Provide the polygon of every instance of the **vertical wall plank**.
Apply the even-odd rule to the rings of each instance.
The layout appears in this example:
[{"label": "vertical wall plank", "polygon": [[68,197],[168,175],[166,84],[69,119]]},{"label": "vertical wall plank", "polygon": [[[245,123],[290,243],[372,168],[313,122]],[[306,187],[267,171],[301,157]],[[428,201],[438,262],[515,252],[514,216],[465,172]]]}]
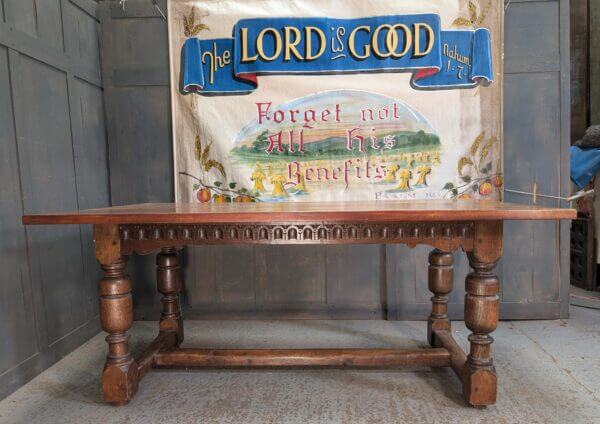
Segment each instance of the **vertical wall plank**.
[{"label": "vertical wall plank", "polygon": [[0,250],[0,268],[2,275],[0,287],[0,339],[4,341],[0,354],[0,375],[16,366],[26,358],[30,357],[38,351],[37,338],[32,300],[26,252],[23,248],[25,244],[25,235],[23,227],[14,224],[19,222],[22,214],[22,209],[16,140],[14,127],[12,97],[9,75],[8,49],[0,45],[0,181],[0,200]]},{"label": "vertical wall plank", "polygon": [[[569,89],[571,79],[570,74],[571,69],[570,22],[570,12],[571,2],[565,1],[560,1],[560,45],[561,67],[560,73],[561,99],[561,109],[560,120],[561,124],[560,143],[560,155],[559,160],[563,165],[560,171],[560,191],[562,197],[570,194],[572,185],[570,179],[570,131],[571,115],[570,111],[571,93]],[[570,222],[562,220],[558,226],[559,278],[559,295],[560,309],[559,314],[561,318],[569,318],[570,296]],[[561,206],[566,205],[562,202]]]},{"label": "vertical wall plank", "polygon": [[35,0],[4,0],[4,4],[5,10],[4,9],[6,23],[21,31],[22,31],[32,36],[37,37],[38,33],[37,30]]},{"label": "vertical wall plank", "polygon": [[[556,136],[560,130],[560,109],[559,74],[555,72],[543,73],[509,74],[506,78],[505,98],[507,103],[505,110],[505,158],[506,186],[515,190],[532,191],[534,182],[537,182],[539,192],[552,195],[559,195],[560,147],[556,142]],[[556,298],[558,276],[556,266],[558,252],[547,246],[557,246],[558,235],[555,227],[546,223],[520,222],[507,224],[507,239],[512,241],[506,244],[504,261],[513,271],[504,273],[503,300],[507,302],[523,302],[524,300],[545,299],[549,296]],[[508,194],[507,200],[524,201],[520,196]],[[533,120],[531,111],[536,111]],[[546,154],[540,155],[540,150]]]},{"label": "vertical wall plank", "polygon": [[[556,0],[539,2],[512,2],[507,11],[506,45],[515,45],[523,40],[536,40],[517,49],[506,49],[507,70],[505,93],[505,161],[506,187],[517,190],[531,191],[535,182],[540,193],[558,196],[569,194],[568,172],[569,122],[570,111],[568,51],[569,41],[569,2]],[[505,237],[512,242],[505,244],[505,255],[499,267],[503,273],[502,301],[505,309],[516,310],[527,304],[528,308],[526,314],[519,313],[518,318],[555,318],[569,314],[565,305],[568,300],[568,259],[563,252],[568,252],[568,234],[555,223],[515,223],[506,224]],[[531,197],[507,193],[506,201],[531,202]],[[559,202],[538,199],[538,203],[550,206],[563,206]],[[552,21],[559,25],[548,25]]]},{"label": "vertical wall plank", "polygon": [[415,250],[403,245],[390,245],[386,247],[386,263],[387,267],[386,274],[386,281],[388,318],[394,320],[408,319],[407,305],[412,305],[416,304],[416,295],[415,284],[417,277],[415,263]]},{"label": "vertical wall plank", "polygon": [[264,248],[264,252],[257,265],[257,296],[265,306],[278,305],[326,304],[326,289],[325,250],[323,246],[276,246]]},{"label": "vertical wall plank", "polygon": [[77,58],[78,63],[96,70],[100,69],[99,40],[99,25],[96,19],[78,6],[67,0],[62,0],[64,28],[64,36],[65,52],[72,57]]},{"label": "vertical wall plank", "polygon": [[570,33],[570,42],[571,58],[570,62],[571,74],[571,91],[572,95],[571,110],[571,138],[573,142],[581,138],[585,132],[589,124],[589,120],[590,58],[590,18],[589,13],[590,1],[580,1],[571,3],[570,23],[572,26]]},{"label": "vertical wall plank", "polygon": [[61,8],[61,0],[46,0],[42,1],[36,1],[35,8],[37,27],[37,33],[38,37],[44,40],[44,43],[51,47],[60,51],[64,51],[63,32]]},{"label": "vertical wall plank", "polygon": [[[107,145],[104,117],[104,113],[101,89],[69,75],[69,97],[75,171],[77,185],[78,207],[82,209],[101,207],[107,205],[110,197],[109,188]],[[95,317],[98,311],[97,290],[97,283],[102,274],[94,255],[93,246],[92,230],[91,226],[80,226],[85,284],[85,299],[89,306],[87,310],[89,319]]]},{"label": "vertical wall plank", "polygon": [[385,247],[373,245],[363,246],[330,246],[325,249],[326,259],[326,277],[327,305],[338,310],[352,314],[361,315],[366,312],[365,316],[381,318],[384,314],[385,296],[385,271],[382,267],[382,256],[385,251]]},{"label": "vertical wall plank", "polygon": [[[22,57],[19,68],[13,70],[21,75],[20,89],[14,93],[19,100],[17,127],[21,177],[25,214],[47,211],[73,210],[78,208],[70,128],[66,75],[39,62]],[[72,331],[79,322],[85,322],[77,305],[85,301],[81,286],[72,283],[84,280],[83,275],[79,227],[55,228],[33,228],[28,229],[28,241],[34,281],[39,281],[44,300],[49,344]]]}]

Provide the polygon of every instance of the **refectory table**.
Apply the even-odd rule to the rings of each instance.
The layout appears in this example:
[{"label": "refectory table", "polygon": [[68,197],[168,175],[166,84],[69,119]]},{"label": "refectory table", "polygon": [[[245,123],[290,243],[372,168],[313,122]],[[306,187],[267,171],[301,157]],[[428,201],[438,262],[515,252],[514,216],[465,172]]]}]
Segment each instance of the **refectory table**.
[{"label": "refectory table", "polygon": [[[246,367],[310,366],[361,367],[416,366],[451,367],[462,382],[464,398],[469,405],[480,407],[494,404],[496,400],[497,380],[491,352],[492,338],[490,334],[497,328],[499,309],[499,279],[492,271],[502,255],[503,225],[504,220],[555,220],[576,218],[576,212],[571,209],[561,209],[488,201],[394,201],[301,203],[158,204],[146,204],[95,209],[74,212],[25,215],[22,222],[27,225],[93,224],[95,255],[105,273],[99,284],[101,326],[107,333],[108,352],[102,378],[104,398],[109,403],[122,406],[132,399],[143,376],[153,368],[192,367]],[[432,294],[432,311],[428,320],[427,333],[431,348],[418,350],[386,349],[233,349],[181,348],[184,335],[179,299],[183,285],[179,252],[185,245],[237,244],[362,244],[398,243],[413,246],[424,244],[434,247],[429,256],[428,286]],[[132,358],[128,344],[132,315],[131,281],[125,271],[128,256],[157,251],[157,285],[163,304],[158,336],[140,357]],[[453,252],[459,248],[466,252],[473,271],[466,276],[465,323],[472,333],[469,337],[470,352],[466,355],[452,337],[447,304],[453,281]]]}]

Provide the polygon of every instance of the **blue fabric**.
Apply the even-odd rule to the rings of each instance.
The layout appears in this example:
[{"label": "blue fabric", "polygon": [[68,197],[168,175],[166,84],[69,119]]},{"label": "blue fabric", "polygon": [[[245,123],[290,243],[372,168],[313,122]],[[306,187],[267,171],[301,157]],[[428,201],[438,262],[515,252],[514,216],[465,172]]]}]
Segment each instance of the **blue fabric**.
[{"label": "blue fabric", "polygon": [[[355,73],[362,72],[410,71],[414,73],[410,84],[417,89],[469,88],[493,81],[490,32],[484,28],[473,30],[442,30],[440,15],[426,14],[380,16],[354,19],[310,18],[265,18],[243,19],[237,22],[233,29],[233,38],[205,40],[190,38],[183,45],[182,88],[185,93],[192,90],[208,93],[239,93],[252,91],[257,87],[256,75],[275,74]],[[293,51],[285,44],[286,40],[293,43]],[[388,51],[390,44],[395,46],[396,51]],[[406,36],[406,31],[416,32]],[[421,42],[417,48],[416,38]]]},{"label": "blue fabric", "polygon": [[594,148],[582,149],[576,146],[572,146],[570,149],[570,158],[571,178],[572,182],[580,188],[584,188],[591,180],[600,169],[600,148]]}]

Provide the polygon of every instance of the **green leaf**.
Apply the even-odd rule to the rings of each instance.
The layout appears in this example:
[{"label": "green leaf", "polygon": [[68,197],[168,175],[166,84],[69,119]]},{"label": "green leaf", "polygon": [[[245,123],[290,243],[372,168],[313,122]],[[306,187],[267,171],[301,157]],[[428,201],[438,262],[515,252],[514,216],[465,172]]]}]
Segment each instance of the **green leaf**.
[{"label": "green leaf", "polygon": [[472,186],[472,190],[473,192],[477,192],[479,188],[479,186],[480,185],[476,184]]},{"label": "green leaf", "polygon": [[469,176],[464,176],[460,178],[466,183],[470,183],[471,181],[471,177]]},{"label": "green leaf", "polygon": [[449,182],[442,188],[445,190],[450,190],[455,188],[455,187],[454,183],[450,182]]},{"label": "green leaf", "polygon": [[232,189],[234,189],[236,187],[236,183],[234,182],[230,182],[229,184],[229,188]]},{"label": "green leaf", "polygon": [[200,185],[198,184],[194,184],[193,186],[193,190],[198,190],[200,187]]},{"label": "green leaf", "polygon": [[456,197],[458,195],[458,191],[457,189],[453,189],[452,191],[452,195]]},{"label": "green leaf", "polygon": [[230,196],[226,196],[225,199],[225,200],[227,203],[231,203],[232,202],[232,198]]},{"label": "green leaf", "polygon": [[214,184],[216,187],[220,187],[222,184],[222,182],[220,181],[215,181]]},{"label": "green leaf", "polygon": [[244,194],[248,192],[249,191],[245,188],[243,188],[239,190],[240,193],[244,193]]}]

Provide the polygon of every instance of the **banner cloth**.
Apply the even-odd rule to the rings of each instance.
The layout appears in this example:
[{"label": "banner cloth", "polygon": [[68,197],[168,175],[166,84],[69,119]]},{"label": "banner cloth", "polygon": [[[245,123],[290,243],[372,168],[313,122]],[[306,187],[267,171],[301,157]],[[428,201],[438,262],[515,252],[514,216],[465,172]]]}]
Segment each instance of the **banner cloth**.
[{"label": "banner cloth", "polygon": [[250,202],[469,198],[500,199],[503,187],[502,160],[503,6],[494,0],[266,0],[168,0],[168,12],[175,197],[178,202]]}]

